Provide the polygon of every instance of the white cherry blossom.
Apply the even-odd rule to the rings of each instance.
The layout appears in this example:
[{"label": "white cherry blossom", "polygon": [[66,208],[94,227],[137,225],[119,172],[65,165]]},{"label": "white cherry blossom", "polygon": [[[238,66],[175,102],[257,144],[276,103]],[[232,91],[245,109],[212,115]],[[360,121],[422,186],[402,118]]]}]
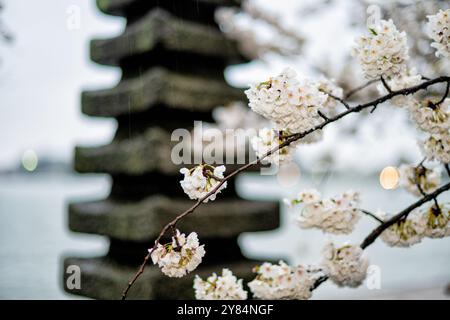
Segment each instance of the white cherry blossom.
[{"label": "white cherry blossom", "polygon": [[421,148],[428,160],[436,160],[446,164],[450,163],[450,132],[449,131],[438,134],[431,134],[425,139],[419,142]]},{"label": "white cherry blossom", "polygon": [[369,262],[364,253],[363,249],[356,245],[347,245],[337,248],[335,246],[332,242],[328,242],[325,246],[323,251],[324,257],[322,264],[324,267],[327,274],[332,281],[339,286],[356,287],[362,284],[362,283],[366,277]]},{"label": "white cherry blossom", "polygon": [[225,268],[222,271],[221,277],[214,273],[205,280],[201,279],[197,274],[194,280],[195,299],[199,300],[246,300],[248,294],[243,288],[243,279],[237,279],[230,270]]},{"label": "white cherry blossom", "polygon": [[378,78],[384,76],[388,78],[400,75],[405,73],[407,69],[407,62],[409,59],[407,41],[405,32],[399,32],[394,24],[392,20],[380,20],[369,29],[370,33],[368,36],[362,36],[357,39],[352,51],[352,55],[357,58],[362,68],[363,72],[367,78],[372,79]]},{"label": "white cherry blossom", "polygon": [[[184,179],[180,183],[182,187],[184,192],[188,195],[190,199],[201,199],[214,189],[221,181],[217,179],[224,179],[225,166],[221,165],[216,167],[206,164],[202,164],[190,169],[184,168],[180,169],[180,173],[184,174]],[[226,188],[228,182],[224,182],[219,188],[216,192],[203,201],[204,203],[215,200],[217,194],[222,190]]]},{"label": "white cherry blossom", "polygon": [[315,272],[311,272],[307,266],[301,265],[292,267],[280,260],[279,264],[273,264],[266,262],[254,269],[257,274],[256,278],[247,284],[256,298],[267,300],[278,299],[293,299],[300,300],[309,299],[312,294],[311,289],[314,284],[316,277]]},{"label": "white cherry blossom", "polygon": [[422,103],[417,103],[412,105],[410,109],[411,116],[413,120],[417,125],[419,129],[432,134],[438,134],[448,132],[450,129],[450,99],[448,98],[438,105],[434,101],[427,100]]},{"label": "white cherry blossom", "polygon": [[170,277],[182,277],[196,269],[201,262],[203,257],[205,254],[204,245],[200,245],[197,234],[194,232],[190,233],[187,237],[177,229],[175,234],[172,238],[172,242],[164,245],[158,244],[155,250],[149,250],[153,264],[157,264],[164,274]]},{"label": "white cherry blossom", "polygon": [[[420,220],[420,216],[418,210],[414,210],[409,214],[407,218],[398,221],[383,231],[380,237],[386,244],[392,247],[409,247],[420,242],[423,238],[424,234],[424,227]],[[380,213],[379,216],[386,220],[392,217],[392,216],[385,213]]]},{"label": "white cherry blossom", "polygon": [[352,232],[356,223],[358,222],[361,216],[361,212],[357,207],[359,203],[359,193],[348,191],[336,197],[322,199],[319,192],[315,190],[307,190],[299,194],[298,198],[291,201],[291,204],[303,204],[302,208],[296,213],[295,222],[302,228],[318,228],[328,233],[335,234],[348,234]]},{"label": "white cherry blossom", "polygon": [[287,67],[281,74],[266,81],[250,87],[246,92],[249,101],[249,105],[252,110],[262,115],[273,122],[276,128],[281,131],[289,133],[295,133],[304,132],[311,129],[322,122],[323,118],[319,115],[319,111],[325,111],[328,98],[326,94],[320,91],[320,83],[307,79],[297,80],[295,71]]},{"label": "white cherry blossom", "polygon": [[450,236],[450,204],[440,204],[438,211],[434,203],[426,208],[422,211],[419,218],[419,222],[424,229],[424,236],[431,238],[440,238]]}]

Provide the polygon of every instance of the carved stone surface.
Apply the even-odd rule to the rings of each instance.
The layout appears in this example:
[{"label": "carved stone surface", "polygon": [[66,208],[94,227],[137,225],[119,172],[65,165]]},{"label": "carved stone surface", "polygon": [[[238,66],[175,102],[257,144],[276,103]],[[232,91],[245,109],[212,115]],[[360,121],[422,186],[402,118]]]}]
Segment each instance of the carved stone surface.
[{"label": "carved stone surface", "polygon": [[[96,0],[98,8],[105,13],[113,15],[127,16],[130,11],[133,11],[133,7],[143,8],[147,7],[154,7],[155,5],[167,2],[172,6],[175,2],[178,6],[182,4],[182,2],[175,0],[166,0],[162,1],[152,0]],[[195,4],[199,5],[222,6],[232,6],[240,4],[241,0],[183,0],[183,2],[186,2],[188,6],[197,9],[199,8]]]},{"label": "carved stone surface", "polygon": [[152,68],[144,73],[138,78],[129,79],[121,81],[116,87],[109,89],[83,92],[82,97],[82,112],[88,115],[95,116],[117,116],[129,113],[141,112],[149,110],[154,106],[159,104],[163,104],[170,108],[195,111],[209,111],[218,106],[245,98],[242,90],[230,87],[224,81],[196,76],[175,73],[161,68]]},{"label": "carved stone surface", "polygon": [[[69,258],[65,259],[64,263],[65,269],[70,265],[76,265],[80,267],[82,288],[80,290],[74,289],[66,291],[96,299],[117,299],[121,297],[121,294],[129,279],[133,276],[136,271],[136,267],[119,264],[112,260],[105,258]],[[157,268],[146,268],[146,269],[140,278],[129,292],[128,299],[194,299],[194,292],[192,289],[194,274],[190,274],[182,278],[169,278],[164,276]],[[253,261],[245,261],[233,262],[227,265],[237,276],[247,281],[251,280],[254,275],[251,270],[259,262]],[[220,273],[221,269],[216,266],[203,266],[195,273],[204,278],[215,272]],[[65,278],[69,274],[64,274]]]},{"label": "carved stone surface", "polygon": [[[179,169],[188,165],[184,164],[176,164],[172,161],[171,156],[172,149],[176,144],[181,144],[183,150],[190,150],[190,158],[193,162],[196,156],[201,157],[202,149],[192,150],[189,141],[171,141],[171,133],[160,127],[152,127],[147,129],[141,134],[137,134],[128,139],[118,139],[107,145],[99,147],[77,147],[75,151],[75,167],[78,172],[82,172],[89,173],[93,172],[117,174],[125,174],[135,176],[155,172],[179,176]],[[239,167],[239,163],[227,165],[227,171],[229,172]],[[225,157],[227,151],[222,149],[222,153]],[[258,170],[256,166],[253,170]]]},{"label": "carved stone surface", "polygon": [[131,25],[123,34],[117,37],[109,39],[96,39],[91,41],[91,59],[101,64],[112,65],[119,65],[119,62],[127,57],[144,54],[159,47],[177,52],[193,53],[205,56],[238,61],[242,59],[235,43],[229,40],[215,27],[181,19],[172,15],[164,9],[154,8],[140,20]]}]

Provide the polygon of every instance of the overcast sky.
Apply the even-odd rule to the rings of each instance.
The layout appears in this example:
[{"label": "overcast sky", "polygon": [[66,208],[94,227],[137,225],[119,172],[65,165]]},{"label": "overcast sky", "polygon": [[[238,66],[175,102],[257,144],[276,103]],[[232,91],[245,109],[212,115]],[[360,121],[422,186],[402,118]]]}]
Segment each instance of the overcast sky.
[{"label": "overcast sky", "polygon": [[[93,0],[42,0],[38,1],[16,0],[4,0],[3,21],[16,39],[11,45],[0,44],[0,71],[0,169],[15,165],[25,149],[34,149],[39,154],[49,154],[58,158],[71,159],[74,143],[104,143],[110,139],[115,127],[114,121],[94,119],[82,115],[80,111],[80,91],[84,88],[112,86],[119,79],[120,71],[115,68],[102,67],[90,62],[88,56],[88,40],[95,36],[111,36],[119,33],[125,24],[123,19],[104,15],[97,10]],[[80,24],[77,30],[74,15],[80,13]]]}]

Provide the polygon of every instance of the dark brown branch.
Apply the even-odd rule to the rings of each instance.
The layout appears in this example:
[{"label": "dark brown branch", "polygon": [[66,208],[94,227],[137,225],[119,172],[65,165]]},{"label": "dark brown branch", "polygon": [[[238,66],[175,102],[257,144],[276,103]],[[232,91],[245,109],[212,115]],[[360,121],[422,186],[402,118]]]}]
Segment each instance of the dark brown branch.
[{"label": "dark brown branch", "polygon": [[320,111],[318,111],[318,115],[324,119],[326,121],[330,120],[329,119],[327,116]]},{"label": "dark brown branch", "polygon": [[147,263],[151,256],[150,251],[144,258],[144,259],[137,272],[131,280],[129,281],[127,286],[124,291],[123,291],[121,300],[125,300],[129,290],[139,277],[144,271]]},{"label": "dark brown branch", "polygon": [[380,79],[382,83],[386,90],[390,93],[392,92],[392,90],[388,84],[387,83],[383,76],[381,76]]},{"label": "dark brown branch", "polygon": [[[228,180],[251,167],[260,163],[264,159],[272,154],[311,133],[322,129],[327,125],[340,119],[352,113],[359,112],[367,108],[372,107],[374,108],[380,104],[389,100],[396,96],[403,95],[408,95],[426,89],[430,86],[437,83],[450,82],[450,77],[446,76],[442,76],[437,78],[427,81],[415,86],[392,92],[373,101],[362,104],[352,107],[341,113],[304,132],[296,133],[286,137],[285,141],[255,160],[244,165],[229,174],[223,179],[209,192],[203,197],[198,200],[195,204],[168,223],[161,231],[155,241],[151,251],[155,250],[160,240],[167,232],[170,228],[174,228],[179,221],[191,213],[207,199],[218,191],[221,186]],[[122,293],[122,300],[125,300],[129,290],[143,272],[150,257],[150,253],[145,257],[143,262],[137,272]],[[390,220],[382,224],[381,226],[390,221]],[[375,237],[372,242],[377,238]],[[380,232],[384,230],[383,228]]]},{"label": "dark brown branch", "polygon": [[450,169],[449,164],[445,164],[444,166],[449,177],[450,177]]},{"label": "dark brown branch", "polygon": [[311,288],[310,291],[312,291],[318,288],[320,285],[328,280],[328,276],[324,275],[324,276],[319,277],[315,282]]},{"label": "dark brown branch", "polygon": [[374,219],[381,223],[385,222],[374,214],[368,211],[363,209],[359,209],[360,211]]}]

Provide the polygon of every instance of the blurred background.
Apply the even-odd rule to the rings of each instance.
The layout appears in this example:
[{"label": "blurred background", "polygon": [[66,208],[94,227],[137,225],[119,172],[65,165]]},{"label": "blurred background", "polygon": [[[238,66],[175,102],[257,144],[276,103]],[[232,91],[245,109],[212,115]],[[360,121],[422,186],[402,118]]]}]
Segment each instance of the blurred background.
[{"label": "blurred background", "polygon": [[[107,241],[101,236],[70,233],[67,226],[67,203],[76,199],[96,199],[108,196],[111,183],[108,175],[74,173],[72,161],[75,145],[101,145],[110,142],[117,127],[116,120],[87,117],[80,112],[80,90],[111,87],[119,81],[121,73],[119,68],[101,66],[89,60],[89,40],[95,37],[111,37],[123,32],[125,19],[102,14],[93,0],[0,0],[0,151],[0,299],[65,299],[80,298],[63,293],[61,282],[61,257],[72,252],[82,255],[103,254],[107,249]],[[250,1],[242,10],[227,10],[216,16],[222,30],[241,45],[241,49],[252,62],[227,68],[226,78],[233,86],[246,87],[251,83],[264,80],[290,65],[302,76],[331,77],[346,90],[365,81],[349,54],[353,39],[364,30],[367,4],[380,3],[385,18],[392,17],[400,30],[407,30],[414,64],[427,77],[450,73],[448,64],[437,62],[425,41],[422,23],[427,15],[449,7],[448,1],[360,1],[352,0],[302,1],[290,0],[266,1]],[[417,132],[402,109],[387,106],[371,115],[355,115],[325,129],[324,140],[316,144],[300,147],[296,156],[298,174],[261,177],[251,173],[238,178],[238,192],[245,198],[278,200],[295,195],[302,188],[316,187],[328,196],[350,189],[361,191],[364,208],[375,211],[379,208],[393,213],[413,202],[414,198],[401,189],[384,190],[378,181],[380,172],[384,167],[420,161],[421,155],[416,142]],[[427,239],[410,249],[389,248],[379,241],[368,249],[371,263],[381,269],[381,288],[372,290],[363,285],[357,289],[339,289],[328,282],[315,291],[313,298],[426,298],[449,299],[445,289],[450,282],[450,237],[438,240]],[[245,254],[250,257],[269,256],[283,256],[294,262],[311,263],[318,260],[325,238],[319,230],[300,230],[293,225],[290,211],[282,206],[282,227],[274,231],[242,235],[239,240]],[[364,217],[353,234],[338,240],[360,241],[376,224]],[[375,85],[354,99],[367,99],[378,92]],[[448,201],[450,197],[447,193],[440,198]]]}]

